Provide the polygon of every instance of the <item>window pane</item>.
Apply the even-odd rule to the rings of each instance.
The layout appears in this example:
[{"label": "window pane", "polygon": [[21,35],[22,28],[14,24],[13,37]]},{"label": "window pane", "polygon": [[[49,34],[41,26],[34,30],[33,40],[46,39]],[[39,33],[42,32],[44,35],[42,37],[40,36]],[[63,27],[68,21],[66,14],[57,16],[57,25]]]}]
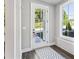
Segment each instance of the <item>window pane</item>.
[{"label": "window pane", "polygon": [[63,12],[64,10],[63,17],[63,27],[62,32],[64,36],[74,37],[74,3],[72,2],[68,4],[63,7]]}]

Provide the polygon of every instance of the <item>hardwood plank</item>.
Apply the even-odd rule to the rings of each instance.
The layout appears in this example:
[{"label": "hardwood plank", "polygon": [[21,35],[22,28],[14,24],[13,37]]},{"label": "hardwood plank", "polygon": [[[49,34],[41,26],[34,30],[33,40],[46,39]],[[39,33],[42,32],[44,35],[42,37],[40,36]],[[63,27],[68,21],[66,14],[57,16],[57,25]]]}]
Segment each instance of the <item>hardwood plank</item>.
[{"label": "hardwood plank", "polygon": [[51,48],[52,48],[60,54],[67,59],[74,59],[74,56],[66,51],[55,45],[51,46]]}]

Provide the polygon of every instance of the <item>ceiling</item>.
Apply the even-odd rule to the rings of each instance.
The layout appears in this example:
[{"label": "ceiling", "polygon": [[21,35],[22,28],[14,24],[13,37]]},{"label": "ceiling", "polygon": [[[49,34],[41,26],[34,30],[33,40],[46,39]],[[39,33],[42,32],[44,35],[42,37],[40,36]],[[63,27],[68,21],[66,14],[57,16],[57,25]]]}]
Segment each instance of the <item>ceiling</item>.
[{"label": "ceiling", "polygon": [[51,4],[57,4],[68,0],[40,0]]}]

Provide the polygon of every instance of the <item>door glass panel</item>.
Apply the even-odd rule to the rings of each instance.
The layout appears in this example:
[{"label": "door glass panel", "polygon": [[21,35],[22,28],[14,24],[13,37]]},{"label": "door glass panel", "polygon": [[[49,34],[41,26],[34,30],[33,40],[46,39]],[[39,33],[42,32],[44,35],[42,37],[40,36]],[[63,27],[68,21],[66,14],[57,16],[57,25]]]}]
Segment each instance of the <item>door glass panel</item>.
[{"label": "door glass panel", "polygon": [[32,15],[33,19],[32,18],[33,22],[33,35],[34,41],[37,43],[44,42],[47,41],[45,40],[49,38],[47,38],[48,36],[48,28],[47,30],[48,26],[48,7],[43,5],[37,4],[33,4],[32,7],[33,13],[32,11],[33,17]]}]

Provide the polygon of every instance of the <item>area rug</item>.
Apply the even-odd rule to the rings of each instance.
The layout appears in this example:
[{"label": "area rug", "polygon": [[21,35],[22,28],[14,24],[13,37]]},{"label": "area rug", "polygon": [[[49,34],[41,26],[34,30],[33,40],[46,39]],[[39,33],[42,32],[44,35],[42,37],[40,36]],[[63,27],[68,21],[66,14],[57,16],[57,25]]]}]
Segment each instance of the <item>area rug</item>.
[{"label": "area rug", "polygon": [[61,55],[54,50],[50,47],[43,47],[45,48],[36,49],[35,52],[39,58],[40,59],[67,59]]}]

